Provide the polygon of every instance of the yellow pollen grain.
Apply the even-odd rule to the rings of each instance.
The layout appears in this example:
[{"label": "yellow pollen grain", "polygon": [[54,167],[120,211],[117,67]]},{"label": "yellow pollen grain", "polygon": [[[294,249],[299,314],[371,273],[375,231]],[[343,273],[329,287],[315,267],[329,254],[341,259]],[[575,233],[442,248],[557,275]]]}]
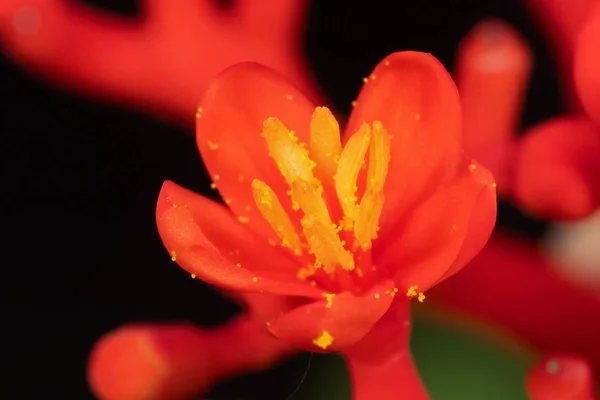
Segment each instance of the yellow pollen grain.
[{"label": "yellow pollen grain", "polygon": [[379,299],[380,298],[380,294],[379,293],[375,293],[374,296],[375,299]]},{"label": "yellow pollen grain", "polygon": [[203,109],[202,108],[198,108],[195,115],[196,119],[200,118],[203,111]]},{"label": "yellow pollen grain", "polygon": [[259,278],[255,276],[255,277],[252,278],[253,283],[254,282],[257,282]]},{"label": "yellow pollen grain", "polygon": [[477,166],[475,163],[471,163],[469,166],[469,170],[472,171],[476,170]]},{"label": "yellow pollen grain", "polygon": [[457,229],[457,225],[452,225],[452,229],[455,230]]},{"label": "yellow pollen grain", "polygon": [[355,107],[357,103],[357,101],[352,101],[351,103],[352,107]]},{"label": "yellow pollen grain", "polygon": [[210,150],[214,151],[219,149],[219,145],[216,143],[208,139],[207,144]]},{"label": "yellow pollen grain", "polygon": [[176,203],[175,205],[173,202],[172,206],[173,208],[177,208],[178,207]]},{"label": "yellow pollen grain", "polygon": [[333,299],[335,296],[335,294],[333,293],[323,293],[322,296],[327,300],[326,307],[327,308],[331,308],[333,304]]},{"label": "yellow pollen grain", "polygon": [[416,285],[412,285],[414,286],[410,286],[407,291],[406,294],[407,297],[414,297],[418,295],[418,286]]},{"label": "yellow pollen grain", "polygon": [[218,181],[220,180],[220,176],[219,174],[215,174],[213,177],[213,181]]},{"label": "yellow pollen grain", "polygon": [[237,218],[239,222],[244,223],[244,224],[249,222],[249,218],[247,217],[242,216],[238,216],[238,218]]},{"label": "yellow pollen grain", "polygon": [[364,83],[367,83],[368,81],[368,77],[364,77],[363,80]]},{"label": "yellow pollen grain", "polygon": [[215,184],[214,182],[210,184],[211,189],[216,189],[217,187],[216,182]]},{"label": "yellow pollen grain", "polygon": [[324,350],[326,349],[333,343],[334,339],[327,331],[323,330],[320,336],[313,340],[313,344],[320,348]]},{"label": "yellow pollen grain", "polygon": [[291,94],[287,94],[286,97],[287,100],[289,101],[293,100],[293,95]]},{"label": "yellow pollen grain", "polygon": [[192,279],[195,279],[196,278],[196,274],[193,273],[190,275]]},{"label": "yellow pollen grain", "polygon": [[237,262],[236,267],[241,268],[242,266],[239,262],[238,264]]},{"label": "yellow pollen grain", "polygon": [[394,293],[398,293],[399,289],[398,288],[394,288],[393,291]]},{"label": "yellow pollen grain", "polygon": [[492,188],[496,188],[497,186],[496,182],[493,182],[491,185]]},{"label": "yellow pollen grain", "polygon": [[376,75],[374,74],[372,74],[370,78],[373,80],[377,79],[376,78]]},{"label": "yellow pollen grain", "polygon": [[418,296],[418,301],[422,303],[425,299],[426,297],[421,291]]},{"label": "yellow pollen grain", "polygon": [[175,250],[173,250],[170,252],[171,258],[171,259],[174,263],[177,259],[177,255]]},{"label": "yellow pollen grain", "polygon": [[230,205],[231,203],[231,199],[227,198],[225,198],[224,201],[226,205]]},{"label": "yellow pollen grain", "polygon": [[390,66],[390,61],[389,60],[385,60],[384,63],[385,66]]},{"label": "yellow pollen grain", "polygon": [[311,264],[306,266],[299,269],[297,273],[297,277],[302,280],[306,280],[309,277],[314,275],[316,271],[315,266]]}]

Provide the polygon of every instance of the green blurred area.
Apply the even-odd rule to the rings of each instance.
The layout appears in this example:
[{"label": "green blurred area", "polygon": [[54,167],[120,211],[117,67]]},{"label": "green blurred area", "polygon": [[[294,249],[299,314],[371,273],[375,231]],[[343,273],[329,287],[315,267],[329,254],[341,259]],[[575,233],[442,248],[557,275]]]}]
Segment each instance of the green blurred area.
[{"label": "green blurred area", "polygon": [[[418,316],[414,318],[411,345],[416,364],[433,400],[527,400],[524,388],[524,381],[527,370],[531,367],[530,360],[523,354],[511,351],[493,339],[448,325],[440,321]],[[344,361],[337,355],[320,355],[314,354],[305,380],[292,399],[317,400],[350,400],[350,386]],[[406,398],[399,392],[398,399]]]}]

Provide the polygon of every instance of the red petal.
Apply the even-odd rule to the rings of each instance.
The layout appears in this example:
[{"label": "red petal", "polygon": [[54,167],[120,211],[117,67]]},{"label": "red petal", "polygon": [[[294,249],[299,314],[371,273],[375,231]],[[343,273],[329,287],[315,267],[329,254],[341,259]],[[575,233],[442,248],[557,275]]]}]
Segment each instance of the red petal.
[{"label": "red petal", "polygon": [[461,173],[453,183],[441,189],[419,206],[402,221],[398,224],[396,229],[378,241],[373,253],[374,265],[392,273],[399,288],[405,292],[410,286],[417,285],[420,291],[424,291],[445,277],[457,272],[481,249],[489,237],[495,222],[496,212],[496,196],[491,173],[482,166],[471,163],[461,168]]},{"label": "red petal", "polygon": [[174,251],[177,263],[188,272],[195,274],[200,279],[209,283],[226,289],[312,297],[320,297],[322,292],[310,286],[296,277],[297,264],[278,248],[269,245],[265,240],[237,221],[234,215],[225,207],[167,181],[163,186],[158,201],[156,215],[159,232],[165,246],[170,253]]},{"label": "red petal", "polygon": [[600,132],[589,120],[578,117],[561,117],[538,125],[525,134],[519,153],[516,168],[514,195],[523,206],[539,216],[552,219],[580,219],[592,213],[600,204],[600,181],[597,176],[600,171]]},{"label": "red petal", "polygon": [[576,48],[574,64],[574,75],[576,87],[579,98],[588,114],[596,123],[600,124],[600,73],[600,55],[597,50],[600,42],[600,4],[598,4],[590,13],[583,28],[579,34]]},{"label": "red petal", "polygon": [[391,160],[387,180],[386,201],[383,210],[381,232],[385,232],[399,214],[405,212],[408,207],[421,199],[424,195],[432,192],[446,179],[453,176],[459,159],[461,131],[461,112],[458,92],[450,76],[444,67],[430,54],[406,51],[392,54],[384,59],[375,69],[360,93],[346,130],[346,138],[353,133],[365,122],[370,123],[378,119],[393,137],[391,144]]},{"label": "red petal", "polygon": [[188,324],[134,324],[122,327],[104,336],[94,347],[88,363],[88,381],[99,399],[147,400],[182,399],[207,391],[216,381],[239,373],[259,370],[269,366],[291,352],[292,348],[268,334],[263,323],[259,324],[246,316],[239,318],[213,329],[204,329]]},{"label": "red petal", "polygon": [[561,355],[544,358],[531,372],[528,376],[526,384],[528,393],[532,400],[594,400],[594,386],[591,369],[587,361],[577,356]]},{"label": "red petal", "polygon": [[[269,331],[277,337],[290,342],[298,347],[313,351],[337,351],[352,345],[364,337],[386,312],[392,303],[393,299],[393,281],[385,280],[373,286],[370,291],[361,296],[356,296],[349,292],[338,293],[330,300],[321,300],[296,308],[276,319],[269,324]],[[331,344],[325,349],[318,347],[313,341],[322,336],[325,332],[333,338]]]},{"label": "red petal", "polygon": [[308,142],[309,135],[308,130],[314,106],[294,87],[274,71],[254,63],[242,63],[226,69],[210,85],[200,103],[202,109],[196,122],[197,142],[204,161],[220,192],[226,201],[231,201],[230,207],[235,214],[248,222],[249,226],[266,238],[277,239],[276,235],[255,206],[250,184],[255,177],[265,182],[274,189],[287,211],[291,212],[291,204],[286,193],[289,189],[276,165],[275,161],[269,156],[266,142],[261,135],[264,120],[270,117],[278,117],[289,129],[293,129],[301,142]]}]

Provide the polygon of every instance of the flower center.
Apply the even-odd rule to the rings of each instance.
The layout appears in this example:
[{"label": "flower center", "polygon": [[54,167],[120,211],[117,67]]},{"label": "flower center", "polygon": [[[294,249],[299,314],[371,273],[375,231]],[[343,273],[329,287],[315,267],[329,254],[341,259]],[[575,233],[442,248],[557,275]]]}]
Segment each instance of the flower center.
[{"label": "flower center", "polygon": [[[299,143],[297,137],[276,118],[272,117],[264,121],[262,135],[266,141],[270,153],[290,189],[288,193],[291,197],[292,209],[302,213],[299,221],[292,219],[285,210],[275,192],[265,183],[257,179],[251,183],[255,202],[259,210],[282,241],[282,245],[292,249],[296,255],[302,255],[305,250],[314,256],[314,265],[310,270],[321,268],[330,275],[339,267],[347,271],[355,270],[355,255],[360,250],[367,252],[376,238],[384,199],[383,189],[390,159],[390,137],[380,122],[376,121],[371,125],[365,123],[348,140],[342,149],[338,122],[327,107],[316,107],[310,122],[310,144]],[[365,164],[368,151],[368,167],[362,196],[359,203],[357,195],[359,176]]]}]

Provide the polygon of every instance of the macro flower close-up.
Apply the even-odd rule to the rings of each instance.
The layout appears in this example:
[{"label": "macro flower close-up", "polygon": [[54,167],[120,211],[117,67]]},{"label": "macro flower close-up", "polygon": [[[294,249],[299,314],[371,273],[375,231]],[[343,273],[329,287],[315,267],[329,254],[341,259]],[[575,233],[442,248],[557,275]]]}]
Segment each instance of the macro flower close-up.
[{"label": "macro flower close-up", "polygon": [[[314,106],[275,72],[253,63],[238,64],[221,73],[206,91],[197,113],[197,144],[226,206],[199,196],[169,181],[164,184],[157,205],[157,222],[160,235],[173,260],[195,277],[226,290],[283,296],[280,310],[264,319],[265,329],[278,338],[310,351],[342,351],[352,367],[365,362],[362,358],[381,358],[370,362],[387,362],[405,349],[409,327],[409,299],[425,300],[427,289],[460,270],[485,244],[495,224],[496,202],[494,177],[481,165],[468,158],[461,149],[461,110],[457,91],[446,69],[431,55],[415,52],[399,52],[386,57],[366,79],[343,134],[329,108]],[[373,339],[365,347],[360,341],[369,333],[375,336],[385,330],[393,345]],[[377,357],[376,347],[386,348]],[[381,327],[376,323],[388,313]]]}]

